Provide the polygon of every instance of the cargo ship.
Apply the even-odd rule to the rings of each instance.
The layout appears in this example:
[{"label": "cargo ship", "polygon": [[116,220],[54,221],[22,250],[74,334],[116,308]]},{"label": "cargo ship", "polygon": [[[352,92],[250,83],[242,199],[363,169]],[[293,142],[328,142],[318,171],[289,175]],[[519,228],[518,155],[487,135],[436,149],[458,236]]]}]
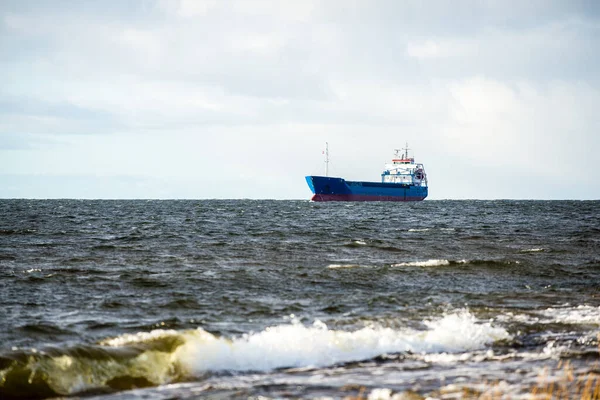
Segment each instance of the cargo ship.
[{"label": "cargo ship", "polygon": [[423,164],[415,162],[414,157],[410,157],[408,153],[408,143],[404,149],[396,149],[391,163],[385,165],[385,168],[381,175],[381,182],[355,181],[349,181],[339,177],[328,177],[329,155],[328,147],[326,143],[326,176],[306,176],[306,181],[313,194],[311,201],[422,201],[427,197],[428,193],[427,177]]}]

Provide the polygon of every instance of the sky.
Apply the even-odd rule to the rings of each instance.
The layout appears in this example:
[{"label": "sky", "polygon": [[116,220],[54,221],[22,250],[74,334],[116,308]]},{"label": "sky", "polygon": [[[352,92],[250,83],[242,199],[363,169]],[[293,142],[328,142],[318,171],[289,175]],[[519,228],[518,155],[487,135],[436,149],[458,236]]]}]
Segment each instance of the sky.
[{"label": "sky", "polygon": [[1,0],[0,5],[0,198],[309,199],[312,195],[303,177],[325,174],[323,150],[329,143],[329,173],[350,180],[379,181],[385,163],[406,143],[427,171],[430,199],[600,199],[600,2],[593,0],[570,1],[452,0],[313,0],[291,1],[245,0],[37,0]]}]

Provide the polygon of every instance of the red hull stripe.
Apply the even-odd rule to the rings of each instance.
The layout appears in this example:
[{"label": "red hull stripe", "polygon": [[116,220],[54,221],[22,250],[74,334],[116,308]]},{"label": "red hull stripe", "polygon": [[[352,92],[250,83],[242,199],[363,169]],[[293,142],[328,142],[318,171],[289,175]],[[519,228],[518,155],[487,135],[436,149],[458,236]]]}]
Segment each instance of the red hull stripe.
[{"label": "red hull stripe", "polygon": [[424,200],[425,197],[417,196],[389,196],[367,195],[343,194],[344,195],[324,194],[314,194],[311,200],[316,201],[391,201],[395,202],[412,201],[419,201]]}]

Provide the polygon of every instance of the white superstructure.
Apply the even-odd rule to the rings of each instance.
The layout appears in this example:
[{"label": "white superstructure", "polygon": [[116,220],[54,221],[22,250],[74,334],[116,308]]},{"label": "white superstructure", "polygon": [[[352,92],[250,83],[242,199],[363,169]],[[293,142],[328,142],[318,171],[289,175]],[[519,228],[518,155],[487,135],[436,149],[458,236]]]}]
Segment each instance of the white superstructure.
[{"label": "white superstructure", "polygon": [[392,183],[419,186],[427,186],[427,178],[423,164],[417,163],[414,162],[414,157],[409,157],[408,152],[408,143],[404,149],[395,149],[394,158],[391,163],[385,165],[385,168],[382,174],[382,183]]}]

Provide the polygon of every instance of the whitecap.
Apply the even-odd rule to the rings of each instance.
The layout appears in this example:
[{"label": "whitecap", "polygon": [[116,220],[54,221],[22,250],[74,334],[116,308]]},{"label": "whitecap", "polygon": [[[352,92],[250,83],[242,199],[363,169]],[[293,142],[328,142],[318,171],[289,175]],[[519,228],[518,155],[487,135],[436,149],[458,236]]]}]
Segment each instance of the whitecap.
[{"label": "whitecap", "polygon": [[392,267],[415,266],[420,267],[427,267],[446,266],[450,264],[450,261],[443,259],[431,259],[429,260],[423,261],[407,262],[395,264],[392,264]]},{"label": "whitecap", "polygon": [[354,331],[342,331],[329,329],[322,321],[316,321],[311,325],[306,326],[295,320],[288,324],[268,327],[261,331],[230,339],[215,336],[200,329],[193,335],[186,335],[187,342],[176,350],[178,362],[187,367],[190,374],[195,375],[208,371],[266,371],[287,367],[319,367],[372,358],[382,354],[408,352],[423,354],[431,353],[471,351],[481,349],[497,340],[507,339],[511,337],[504,328],[492,326],[489,322],[481,323],[466,310],[449,314],[437,319],[424,322],[428,329],[424,331],[409,329],[398,330],[382,327],[367,327]]},{"label": "whitecap", "polygon": [[497,320],[508,323],[515,322],[531,325],[536,324],[553,324],[557,323],[570,324],[587,324],[600,325],[600,306],[596,307],[587,305],[581,305],[577,306],[570,306],[550,308],[533,312],[530,314],[515,314],[511,312],[500,314],[497,318]]},{"label": "whitecap", "polygon": [[207,270],[203,272],[202,271],[202,275],[207,277],[214,278],[218,277],[219,275],[219,273],[215,271],[211,270]]},{"label": "whitecap", "polygon": [[367,396],[367,400],[390,400],[394,398],[392,395],[392,390],[387,388],[376,388],[372,390],[371,391]]},{"label": "whitecap", "polygon": [[580,305],[575,307],[555,308],[549,308],[541,312],[542,315],[552,319],[553,322],[575,324],[591,324],[600,325],[600,306],[598,307],[584,305]]},{"label": "whitecap", "polygon": [[106,346],[113,347],[120,347],[128,345],[137,344],[165,338],[177,336],[181,333],[175,330],[169,330],[157,329],[149,332],[140,332],[133,334],[124,334],[120,336],[113,338],[109,338],[102,341],[99,344]]},{"label": "whitecap", "polygon": [[530,249],[526,249],[520,250],[521,253],[525,253],[542,252],[546,250],[543,248],[532,248]]},{"label": "whitecap", "polygon": [[327,268],[332,269],[342,269],[357,268],[361,266],[357,264],[356,264],[331,264],[327,266]]}]

